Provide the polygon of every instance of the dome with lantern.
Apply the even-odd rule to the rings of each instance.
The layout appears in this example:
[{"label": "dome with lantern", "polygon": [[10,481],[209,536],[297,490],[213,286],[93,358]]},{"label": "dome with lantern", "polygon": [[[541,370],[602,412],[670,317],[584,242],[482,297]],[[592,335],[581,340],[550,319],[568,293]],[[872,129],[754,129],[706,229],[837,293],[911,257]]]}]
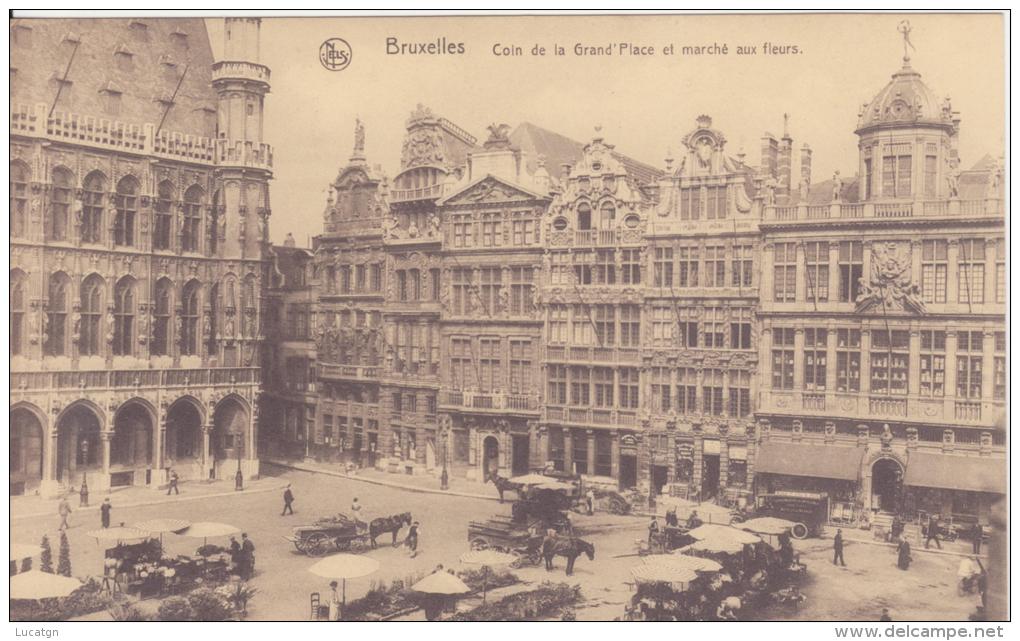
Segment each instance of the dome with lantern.
[{"label": "dome with lantern", "polygon": [[921,75],[910,65],[910,56],[906,49],[907,45],[911,46],[909,39],[909,23],[901,23],[900,31],[904,36],[904,53],[902,66],[880,92],[868,103],[861,107],[857,128],[857,133],[879,128],[897,128],[906,126],[929,125],[953,130],[954,125],[954,116],[949,98],[942,99],[922,80]]}]

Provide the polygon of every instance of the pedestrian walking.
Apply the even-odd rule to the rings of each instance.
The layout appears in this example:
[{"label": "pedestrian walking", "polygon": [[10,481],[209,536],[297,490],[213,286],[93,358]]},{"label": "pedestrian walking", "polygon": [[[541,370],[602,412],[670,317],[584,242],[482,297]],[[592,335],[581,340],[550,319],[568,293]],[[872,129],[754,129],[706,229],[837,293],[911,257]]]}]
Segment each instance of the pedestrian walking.
[{"label": "pedestrian walking", "polygon": [[358,524],[362,523],[360,516],[361,510],[362,509],[357,497],[356,496],[353,500],[350,508],[353,520]]},{"label": "pedestrian walking", "polygon": [[934,514],[929,518],[925,543],[925,549],[928,549],[931,541],[934,541],[939,550],[943,549],[939,538],[939,514]]},{"label": "pedestrian walking", "polygon": [[905,571],[909,569],[909,566],[912,560],[911,553],[911,549],[908,540],[904,538],[900,540],[897,550],[898,557],[897,564],[898,568]]},{"label": "pedestrian walking", "polygon": [[659,532],[659,525],[657,521],[657,517],[652,516],[651,521],[648,527],[648,544],[651,549],[654,540]]},{"label": "pedestrian walking", "polygon": [[981,551],[983,535],[983,527],[979,521],[975,525],[972,531],[973,541],[973,555],[980,555]]},{"label": "pedestrian walking", "polygon": [[179,495],[179,491],[178,487],[179,477],[175,470],[171,469],[170,473],[169,484],[167,493],[168,497],[172,491],[175,495]]},{"label": "pedestrian walking", "polygon": [[110,524],[112,504],[109,498],[106,497],[100,507],[101,519],[101,524],[102,528],[109,528]]},{"label": "pedestrian walking", "polygon": [[410,551],[411,558],[416,557],[419,538],[420,525],[418,521],[414,521],[410,527],[405,542]]},{"label": "pedestrian walking", "polygon": [[328,621],[341,621],[341,597],[338,591],[338,582],[333,580],[330,584],[331,592],[328,604]]},{"label": "pedestrian walking", "polygon": [[255,558],[254,554],[255,550],[255,546],[246,533],[242,533],[242,539],[241,546],[243,573],[241,577],[246,580],[250,579],[254,572]]},{"label": "pedestrian walking", "polygon": [[83,473],[83,479],[79,494],[79,507],[89,507],[89,491],[86,478]]},{"label": "pedestrian walking", "polygon": [[595,495],[593,490],[589,489],[586,495],[587,507],[587,515],[593,515],[594,511]]},{"label": "pedestrian walking", "polygon": [[291,489],[291,485],[288,484],[283,494],[284,505],[283,510],[281,513],[281,516],[285,515],[289,512],[292,516],[294,512],[292,506],[294,500],[294,496]]},{"label": "pedestrian walking", "polygon": [[241,567],[242,555],[242,549],[240,544],[235,537],[231,536],[229,546],[230,556],[234,574],[240,575],[242,571]]},{"label": "pedestrian walking", "polygon": [[882,613],[879,620],[881,622],[891,622],[892,620],[888,609],[883,607]]},{"label": "pedestrian walking", "polygon": [[68,520],[72,510],[66,495],[61,498],[58,507],[58,513],[61,519],[59,530],[63,531],[71,527]]},{"label": "pedestrian walking", "polygon": [[843,556],[844,544],[842,530],[838,529],[834,539],[833,550],[834,550],[833,563],[835,566],[837,562],[844,567],[846,566]]}]

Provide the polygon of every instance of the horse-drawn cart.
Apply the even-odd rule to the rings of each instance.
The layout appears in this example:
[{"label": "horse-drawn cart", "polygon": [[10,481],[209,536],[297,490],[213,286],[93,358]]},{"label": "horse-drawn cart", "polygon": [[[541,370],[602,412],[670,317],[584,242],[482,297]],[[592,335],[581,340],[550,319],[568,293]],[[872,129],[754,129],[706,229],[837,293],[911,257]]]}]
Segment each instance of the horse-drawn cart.
[{"label": "horse-drawn cart", "polygon": [[345,517],[319,521],[313,525],[293,527],[292,536],[284,536],[286,540],[292,542],[299,551],[313,557],[322,556],[334,551],[362,551],[371,547],[371,538],[368,525]]}]

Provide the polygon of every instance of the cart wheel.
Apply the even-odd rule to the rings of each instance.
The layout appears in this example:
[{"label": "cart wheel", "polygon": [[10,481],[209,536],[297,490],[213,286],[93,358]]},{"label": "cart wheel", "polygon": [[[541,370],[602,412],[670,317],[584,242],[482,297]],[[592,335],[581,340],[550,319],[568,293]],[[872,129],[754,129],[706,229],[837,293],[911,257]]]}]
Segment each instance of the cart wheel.
[{"label": "cart wheel", "polygon": [[350,551],[357,552],[362,552],[368,549],[369,545],[366,539],[360,538],[356,538],[349,541],[349,546]]},{"label": "cart wheel", "polygon": [[317,533],[309,536],[306,543],[306,553],[310,556],[318,557],[327,554],[332,546],[332,542],[326,534],[321,533]]},{"label": "cart wheel", "polygon": [[470,548],[473,550],[484,550],[489,548],[488,541],[483,538],[475,538],[470,543]]},{"label": "cart wheel", "polygon": [[809,528],[803,523],[797,522],[791,529],[791,535],[796,539],[801,540],[807,538],[809,532]]}]

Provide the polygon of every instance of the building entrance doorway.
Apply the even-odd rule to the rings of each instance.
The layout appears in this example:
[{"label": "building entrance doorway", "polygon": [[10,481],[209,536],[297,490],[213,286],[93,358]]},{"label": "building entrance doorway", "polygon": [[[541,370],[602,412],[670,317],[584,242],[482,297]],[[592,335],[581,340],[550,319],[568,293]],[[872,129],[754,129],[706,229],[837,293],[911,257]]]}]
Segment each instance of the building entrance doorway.
[{"label": "building entrance doorway", "polygon": [[526,435],[512,435],[512,475],[520,475],[527,474],[529,470],[529,457],[530,453],[529,442],[529,437]]},{"label": "building entrance doorway", "polygon": [[719,484],[720,464],[718,455],[704,455],[703,460],[702,488],[701,495],[702,501],[717,495],[719,488]]},{"label": "building entrance doorway", "polygon": [[483,474],[486,479],[491,478],[494,473],[498,473],[499,467],[499,445],[496,436],[487,436],[483,442]]},{"label": "building entrance doorway", "polygon": [[899,510],[902,492],[903,469],[896,460],[889,458],[881,458],[875,462],[872,468],[872,508],[887,512],[894,513]]},{"label": "building entrance doorway", "polygon": [[668,467],[660,465],[652,465],[650,471],[650,479],[652,490],[656,496],[661,494],[663,487],[668,483]]},{"label": "building entrance doorway", "polygon": [[637,459],[636,455],[620,455],[619,460],[619,489],[628,489],[637,486]]}]

